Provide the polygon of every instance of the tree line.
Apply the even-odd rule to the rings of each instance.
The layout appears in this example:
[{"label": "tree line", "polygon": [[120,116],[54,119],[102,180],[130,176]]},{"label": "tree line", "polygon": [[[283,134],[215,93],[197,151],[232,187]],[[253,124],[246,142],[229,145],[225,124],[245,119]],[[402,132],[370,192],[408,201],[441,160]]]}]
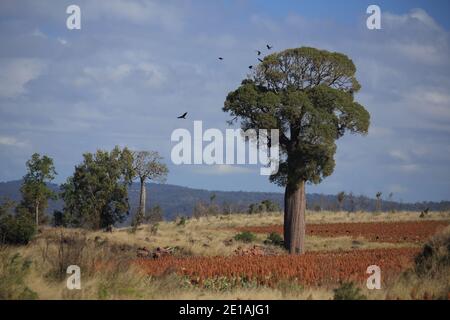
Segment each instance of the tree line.
[{"label": "tree line", "polygon": [[[111,230],[114,224],[122,222],[130,213],[130,206],[128,196],[128,188],[134,180],[139,180],[141,184],[139,209],[133,222],[134,228],[148,219],[145,207],[146,194],[145,183],[149,180],[160,182],[164,182],[168,174],[168,168],[162,161],[162,157],[155,151],[132,151],[127,148],[120,148],[116,146],[112,151],[98,150],[94,153],[83,153],[83,161],[75,167],[73,175],[67,178],[66,182],[62,185],[60,194],[54,192],[47,186],[57,175],[52,157],[35,153],[26,163],[27,172],[24,177],[20,191],[23,199],[17,204],[7,201],[0,207],[0,243],[27,243],[36,232],[40,225],[51,223],[56,226]],[[52,220],[44,214],[50,200],[60,198],[65,202],[62,211],[54,211]],[[152,214],[161,216],[161,211],[154,207]]]}]

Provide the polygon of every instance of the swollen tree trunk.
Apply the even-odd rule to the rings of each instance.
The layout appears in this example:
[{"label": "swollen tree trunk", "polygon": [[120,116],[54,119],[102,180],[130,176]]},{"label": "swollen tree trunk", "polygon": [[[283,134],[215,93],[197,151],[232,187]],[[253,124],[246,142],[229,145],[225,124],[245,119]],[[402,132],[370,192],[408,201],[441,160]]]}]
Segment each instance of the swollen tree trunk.
[{"label": "swollen tree trunk", "polygon": [[286,249],[292,254],[301,254],[305,252],[305,217],[306,207],[305,184],[304,180],[296,184],[287,184],[285,192],[284,215],[284,244]]},{"label": "swollen tree trunk", "polygon": [[145,216],[146,204],[146,191],[145,178],[141,178],[140,181],[140,197],[139,208],[137,224],[138,224],[142,223]]}]

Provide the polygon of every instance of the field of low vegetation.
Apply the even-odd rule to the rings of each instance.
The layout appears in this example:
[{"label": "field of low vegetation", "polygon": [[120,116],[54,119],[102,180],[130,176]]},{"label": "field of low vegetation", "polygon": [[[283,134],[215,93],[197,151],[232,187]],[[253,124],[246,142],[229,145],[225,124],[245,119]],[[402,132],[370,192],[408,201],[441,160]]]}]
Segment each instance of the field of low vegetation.
[{"label": "field of low vegetation", "polygon": [[[317,212],[307,211],[306,255],[289,255],[282,247],[281,225],[283,217],[281,213],[235,214],[193,218],[180,218],[175,221],[142,224],[136,228],[121,228],[106,232],[81,229],[43,226],[35,237],[26,245],[7,245],[0,248],[0,299],[341,299],[446,299],[450,297],[450,212],[429,212],[425,218],[414,212],[378,213]],[[366,289],[366,270],[369,265],[379,265],[382,273],[382,287],[379,291]],[[68,290],[66,284],[68,265],[78,265],[81,270],[81,290]]]}]

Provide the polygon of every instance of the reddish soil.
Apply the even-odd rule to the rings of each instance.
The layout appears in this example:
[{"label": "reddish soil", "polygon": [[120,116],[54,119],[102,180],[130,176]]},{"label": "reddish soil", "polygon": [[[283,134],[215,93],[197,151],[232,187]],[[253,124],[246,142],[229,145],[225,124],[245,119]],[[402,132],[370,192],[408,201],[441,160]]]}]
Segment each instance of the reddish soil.
[{"label": "reddish soil", "polygon": [[[335,223],[313,224],[307,224],[306,229],[306,234],[323,237],[348,236],[355,238],[360,236],[370,241],[398,243],[401,242],[418,243],[423,242],[440,230],[449,225],[449,221],[409,221],[405,222],[375,222],[353,223]],[[274,225],[270,226],[242,227],[234,229],[238,231],[248,231],[256,233],[268,233],[275,232],[281,234],[283,233],[283,226],[279,225]]]}]

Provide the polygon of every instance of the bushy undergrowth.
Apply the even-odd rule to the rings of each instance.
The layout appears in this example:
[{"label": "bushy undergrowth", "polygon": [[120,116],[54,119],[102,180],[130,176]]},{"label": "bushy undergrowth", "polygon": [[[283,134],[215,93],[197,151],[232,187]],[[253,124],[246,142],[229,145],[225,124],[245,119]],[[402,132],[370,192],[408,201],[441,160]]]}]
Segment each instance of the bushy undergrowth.
[{"label": "bushy undergrowth", "polygon": [[90,277],[99,272],[105,271],[112,267],[116,267],[126,261],[126,265],[129,264],[126,257],[131,257],[134,252],[132,246],[126,246],[112,245],[103,241],[97,241],[88,239],[84,233],[80,232],[66,234],[62,232],[53,236],[45,237],[40,244],[41,262],[48,271],[46,275],[48,279],[61,280],[67,277],[66,269],[70,265],[75,265],[79,266],[84,277]]},{"label": "bushy undergrowth", "polygon": [[353,282],[346,282],[341,284],[338,288],[334,289],[334,300],[364,300],[368,298],[361,293],[361,289],[356,286]]},{"label": "bushy undergrowth", "polygon": [[447,271],[450,270],[450,228],[447,231],[439,234],[433,237],[429,242],[425,244],[420,254],[416,257],[415,262],[415,272],[420,276],[428,276],[433,277],[441,275],[443,271]]},{"label": "bushy undergrowth", "polygon": [[416,256],[413,268],[404,272],[388,290],[386,299],[448,299],[450,294],[450,227],[447,227],[443,232],[439,233],[429,240],[423,247],[420,253]]},{"label": "bushy undergrowth", "polygon": [[0,300],[34,299],[38,299],[38,295],[27,287],[25,283],[25,279],[28,274],[30,269],[31,261],[22,258],[21,254],[13,253],[6,249],[0,249]]},{"label": "bushy undergrowth", "polygon": [[25,213],[20,213],[15,214],[7,213],[2,211],[0,214],[0,243],[7,244],[11,244],[18,245],[27,244],[33,237],[35,235],[36,229],[34,221]]},{"label": "bushy undergrowth", "polygon": [[271,232],[268,236],[266,240],[263,242],[266,244],[278,246],[282,246],[284,245],[284,241],[282,236],[275,232]]},{"label": "bushy undergrowth", "polygon": [[239,233],[234,236],[234,238],[236,241],[240,241],[243,242],[248,243],[252,242],[256,240],[256,236],[255,234],[248,231],[244,231],[244,232]]}]

